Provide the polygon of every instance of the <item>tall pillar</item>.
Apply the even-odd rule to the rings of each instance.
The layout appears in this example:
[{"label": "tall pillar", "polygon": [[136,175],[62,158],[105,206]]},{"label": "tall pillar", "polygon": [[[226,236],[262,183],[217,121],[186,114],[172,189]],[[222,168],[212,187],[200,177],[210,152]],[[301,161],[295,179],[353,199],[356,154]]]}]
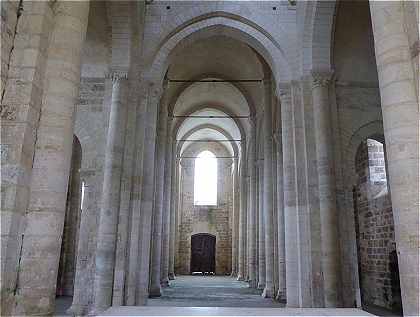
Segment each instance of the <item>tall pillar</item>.
[{"label": "tall pillar", "polygon": [[329,87],[331,79],[331,73],[313,72],[312,93],[314,112],[315,135],[319,190],[321,233],[322,267],[324,282],[324,301],[325,307],[338,307],[339,262],[338,222],[337,215],[336,192],[336,187],[334,159],[330,109],[329,94]]},{"label": "tall pillar", "polygon": [[169,118],[167,124],[167,136],[166,147],[165,164],[164,177],[163,218],[163,223],[162,252],[162,257],[161,284],[163,286],[169,286],[169,273],[170,239],[171,210],[171,206],[172,170],[171,171],[172,164],[172,159],[173,149],[171,129],[172,125],[172,118]]},{"label": "tall pillar", "polygon": [[264,186],[263,209],[265,228],[265,241],[266,275],[265,287],[262,296],[265,297],[274,297],[274,274],[273,270],[274,266],[273,219],[273,182],[272,175],[273,169],[272,162],[273,148],[272,113],[271,109],[272,103],[272,96],[271,81],[267,80],[264,80],[264,115],[263,122],[264,144]]},{"label": "tall pillar", "polygon": [[238,240],[239,218],[239,190],[240,186],[239,183],[238,158],[234,158],[233,179],[233,197],[234,201],[233,206],[232,235],[232,266],[231,277],[237,277],[238,269]]},{"label": "tall pillar", "polygon": [[265,255],[265,227],[263,211],[263,194],[264,196],[263,183],[264,176],[263,169],[263,159],[259,159],[257,164],[258,168],[258,282],[257,289],[264,289],[265,287],[266,274]]},{"label": "tall pillar", "polygon": [[157,155],[155,182],[155,192],[153,214],[152,250],[151,271],[149,293],[149,297],[157,297],[161,296],[161,284],[162,246],[163,207],[164,189],[165,154],[165,150],[167,133],[167,120],[168,115],[167,104],[159,105],[160,110],[158,122],[157,147],[156,151]]},{"label": "tall pillar", "polygon": [[402,302],[404,315],[409,316],[420,316],[419,289],[419,150],[419,98],[416,91],[419,87],[418,76],[415,71],[416,67],[412,60],[419,59],[418,32],[416,45],[410,47],[405,27],[407,17],[404,13],[405,1],[370,1],[370,5],[375,45],[375,53],[378,72],[386,149],[387,162],[395,230],[395,236],[398,259]]},{"label": "tall pillar", "polygon": [[172,178],[171,185],[171,195],[170,200],[171,198],[170,209],[170,236],[169,243],[169,261],[168,276],[169,280],[175,279],[175,250],[176,246],[175,239],[176,233],[176,229],[177,195],[178,177],[179,163],[179,159],[174,157],[175,156],[176,142],[171,145],[172,154],[171,167]]},{"label": "tall pillar", "polygon": [[249,240],[248,253],[249,275],[249,286],[253,288],[257,288],[256,256],[256,189],[256,159],[255,161],[256,153],[256,136],[255,117],[252,117],[250,121],[251,126],[250,131],[250,136],[249,163],[249,175],[250,179],[249,186],[249,211],[248,228]]},{"label": "tall pillar", "polygon": [[299,307],[298,270],[298,251],[296,247],[297,235],[297,221],[296,198],[295,173],[295,169],[293,121],[293,109],[291,99],[291,91],[289,85],[283,85],[279,88],[281,107],[282,141],[283,159],[283,166],[284,216],[285,261],[286,275],[286,297],[287,307]]},{"label": "tall pillar", "polygon": [[[277,190],[276,194],[277,206],[278,245],[277,243],[278,251],[278,258],[277,262],[278,266],[278,291],[275,298],[281,302],[286,302],[286,278],[285,255],[284,224],[284,203],[283,180],[283,156],[281,127],[280,127],[276,133],[277,149],[276,169],[277,173]],[[281,124],[281,115],[278,118],[280,126]]]},{"label": "tall pillar", "polygon": [[156,132],[158,117],[159,102],[162,94],[162,88],[151,82],[146,81],[144,85],[144,94],[142,97],[146,100],[147,110],[145,116],[145,130],[143,150],[143,164],[141,198],[141,205],[140,203],[141,212],[140,225],[142,229],[140,233],[139,254],[143,255],[138,257],[136,297],[135,305],[145,305],[149,292],[149,288],[151,265],[150,253],[151,255],[152,231],[153,205],[155,194],[155,177],[156,143]]},{"label": "tall pillar", "polygon": [[95,195],[92,184],[96,180],[90,175],[89,171],[85,171],[81,170],[81,178],[84,183],[84,196],[81,208],[79,227],[79,231],[77,247],[76,266],[74,281],[72,304],[68,311],[69,314],[74,315],[83,315],[87,313],[88,303],[85,297],[85,278],[88,273],[89,267],[86,260],[89,256],[89,245],[90,225],[93,219],[92,215],[89,211],[89,206],[94,199]]},{"label": "tall pillar", "polygon": [[240,197],[239,220],[238,245],[238,280],[245,280],[246,276],[246,246],[247,228],[246,224],[247,222],[246,215],[247,217],[246,199],[246,167],[245,158],[246,154],[245,145],[245,139],[241,144],[241,153],[240,176]]},{"label": "tall pillar", "polygon": [[107,139],[105,151],[104,176],[101,205],[98,228],[95,264],[94,291],[94,313],[100,312],[111,306],[114,275],[115,257],[120,199],[120,189],[124,143],[124,136],[126,117],[126,106],[123,97],[127,79],[126,73],[111,73],[112,87],[112,98],[109,119]]},{"label": "tall pillar", "polygon": [[[30,161],[32,171],[27,174],[23,163],[2,167],[2,233],[7,234],[3,229],[14,224],[9,222],[9,215],[3,213],[4,203],[8,203],[6,195],[17,190],[22,196],[15,196],[17,206],[25,211],[24,220],[24,234],[18,237],[9,236],[17,247],[22,240],[17,256],[21,256],[19,262],[8,262],[16,266],[4,276],[5,249],[2,249],[2,282],[6,281],[6,285],[14,285],[13,289],[5,290],[2,283],[2,310],[11,315],[52,315],[54,311],[58,266],[64,221],[73,139],[74,107],[79,96],[81,56],[88,20],[89,2],[59,2],[55,4],[55,14],[53,18],[53,29],[49,37],[48,50],[37,52],[38,40],[39,36],[26,34],[18,40],[34,45],[33,51],[29,50],[26,64],[36,66],[26,68],[27,78],[16,80],[21,94],[8,105],[2,104],[1,118],[2,132],[7,131],[4,135],[15,135],[19,131],[25,134],[25,140],[30,146],[19,144],[30,151],[23,154],[22,161]],[[17,33],[24,32],[23,24],[35,21],[43,32],[43,25],[47,26],[42,17],[38,20],[27,19],[22,14]],[[18,182],[25,194],[15,187],[12,191],[3,191],[6,182]],[[42,96],[38,93],[44,74],[48,79],[42,90]],[[42,74],[36,70],[38,63],[46,63]],[[23,123],[13,132],[13,119]],[[17,278],[17,283],[9,284],[9,273],[12,278]],[[32,127],[31,116],[37,118],[36,124]],[[45,7],[41,4],[38,8],[41,16]],[[9,254],[7,261],[16,259],[15,255]],[[31,139],[36,128],[36,138]],[[33,157],[31,153],[33,145],[35,141]],[[14,53],[19,54],[16,46]],[[31,113],[30,117],[26,117],[26,113]],[[19,227],[16,232],[22,233]],[[21,209],[14,212],[20,213]],[[29,39],[24,38],[29,35]],[[29,188],[24,187],[29,184]]]},{"label": "tall pillar", "polygon": [[305,134],[304,112],[302,98],[302,88],[300,82],[292,81],[291,89],[292,93],[293,117],[294,145],[294,155],[295,161],[294,165],[295,171],[297,227],[297,239],[296,244],[298,252],[299,300],[299,307],[311,307],[312,303],[311,294],[311,248],[308,197],[307,152],[307,146]]}]

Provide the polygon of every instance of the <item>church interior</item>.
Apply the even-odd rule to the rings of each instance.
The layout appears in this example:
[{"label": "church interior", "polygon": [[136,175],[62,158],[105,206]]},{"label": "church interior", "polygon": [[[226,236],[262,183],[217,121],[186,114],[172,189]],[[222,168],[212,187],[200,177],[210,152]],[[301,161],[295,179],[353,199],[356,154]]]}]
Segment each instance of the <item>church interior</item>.
[{"label": "church interior", "polygon": [[1,2],[1,316],[275,315],[420,316],[419,291],[419,151],[419,1],[330,0],[226,1],[101,0],[64,1],[6,0]]}]

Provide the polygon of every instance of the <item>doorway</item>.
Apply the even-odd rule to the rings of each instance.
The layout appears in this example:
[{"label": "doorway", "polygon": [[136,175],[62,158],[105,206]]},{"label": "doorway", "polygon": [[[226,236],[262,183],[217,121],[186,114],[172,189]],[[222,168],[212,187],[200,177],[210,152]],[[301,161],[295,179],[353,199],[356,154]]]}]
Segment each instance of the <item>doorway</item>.
[{"label": "doorway", "polygon": [[190,273],[193,274],[200,273],[204,275],[207,274],[215,274],[215,254],[216,238],[214,235],[203,233],[192,235],[191,240],[191,256]]}]

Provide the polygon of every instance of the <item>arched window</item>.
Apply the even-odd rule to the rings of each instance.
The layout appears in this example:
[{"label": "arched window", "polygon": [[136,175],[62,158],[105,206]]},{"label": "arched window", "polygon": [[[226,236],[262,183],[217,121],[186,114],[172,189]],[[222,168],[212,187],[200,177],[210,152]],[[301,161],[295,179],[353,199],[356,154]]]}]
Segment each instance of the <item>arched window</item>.
[{"label": "arched window", "polygon": [[214,154],[209,151],[204,151],[199,154],[195,160],[194,181],[194,205],[217,205],[217,159]]}]

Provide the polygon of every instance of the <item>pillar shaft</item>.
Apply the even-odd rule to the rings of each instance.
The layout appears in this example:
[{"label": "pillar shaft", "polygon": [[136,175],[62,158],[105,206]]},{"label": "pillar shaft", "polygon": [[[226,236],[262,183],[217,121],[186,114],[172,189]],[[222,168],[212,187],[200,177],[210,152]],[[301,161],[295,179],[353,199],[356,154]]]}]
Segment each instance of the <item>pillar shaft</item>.
[{"label": "pillar shaft", "polygon": [[338,225],[336,197],[336,186],[334,160],[332,131],[329,96],[330,73],[320,73],[312,72],[313,80],[312,93],[314,112],[315,133],[317,166],[318,172],[319,195],[321,226],[321,236],[322,266],[324,282],[324,301],[325,307],[337,307],[338,303],[339,261]]},{"label": "pillar shaft", "polygon": [[169,273],[170,239],[171,209],[171,195],[172,169],[171,171],[172,163],[172,136],[170,133],[172,124],[172,120],[168,120],[167,127],[167,134],[165,162],[164,179],[163,218],[163,227],[162,250],[162,262],[161,281],[161,285],[165,286],[169,286]]},{"label": "pillar shaft", "polygon": [[[286,301],[286,275],[285,258],[284,221],[284,203],[283,180],[283,156],[281,136],[281,129],[278,130],[277,137],[277,158],[276,162],[277,178],[277,191],[276,195],[277,203],[277,209],[278,243],[277,245],[278,249],[278,291],[276,297],[276,299],[282,302]],[[279,122],[281,122],[281,116],[279,116]]]},{"label": "pillar shaft", "polygon": [[[12,291],[15,302],[4,303],[3,295],[11,296],[2,290],[2,302],[14,310],[9,315],[53,315],[57,277],[66,205],[73,139],[74,107],[79,95],[81,53],[87,26],[89,2],[57,2],[52,31],[49,37],[49,49],[41,54],[47,54],[45,73],[48,78],[43,88],[42,95],[37,95],[30,89],[31,83],[19,80],[21,94],[25,95],[30,94],[36,100],[28,100],[28,111],[22,104],[18,104],[19,113],[29,111],[37,118],[34,156],[30,156],[32,165],[32,174],[24,177],[30,182],[30,187],[26,194],[16,198],[19,202],[18,206],[25,210],[24,229],[20,251],[20,259],[17,265],[17,283]],[[15,180],[24,176],[19,165],[15,170],[2,174],[2,181]],[[31,109],[38,99],[42,100],[41,109]],[[34,79],[30,79],[34,84],[37,78],[43,81],[43,75],[36,72]],[[43,59],[34,49],[30,56],[39,56],[41,64]],[[37,38],[28,38],[25,42],[37,43]],[[2,216],[2,229],[9,226]],[[29,117],[16,120],[30,122]],[[28,74],[33,71],[29,68],[25,70]],[[29,197],[29,204],[25,205],[26,198]],[[4,252],[2,248],[2,271]],[[34,141],[28,138],[29,145]],[[2,209],[3,207],[3,191],[2,187]],[[11,174],[17,174],[22,176],[11,176]],[[20,95],[16,100],[22,100]],[[2,307],[3,312],[8,307]],[[70,42],[68,38],[75,39]],[[9,272],[15,277],[14,272]]]},{"label": "pillar shaft", "polygon": [[295,170],[293,120],[293,109],[291,99],[291,92],[289,84],[279,88],[280,93],[281,111],[282,133],[283,165],[284,219],[285,258],[286,262],[285,266],[286,270],[286,295],[287,307],[299,307],[298,272],[298,251],[296,247],[297,235],[296,193],[295,178]]},{"label": "pillar shaft", "polygon": [[265,287],[266,272],[265,257],[265,236],[264,227],[265,229],[263,210],[263,192],[264,194],[263,185],[263,181],[264,177],[263,170],[263,161],[261,158],[258,162],[258,285],[258,289],[264,289]]},{"label": "pillar shaft", "polygon": [[265,228],[265,247],[266,269],[266,277],[265,286],[263,294],[264,297],[274,297],[274,274],[273,270],[274,266],[274,240],[273,231],[273,180],[272,175],[273,169],[272,162],[273,148],[272,113],[271,109],[272,101],[271,93],[272,95],[271,82],[269,81],[264,81],[264,92],[265,90],[264,107],[263,129],[264,137],[264,186],[263,209]]},{"label": "pillar shaft", "polygon": [[291,88],[293,113],[294,153],[295,165],[294,163],[295,172],[296,202],[297,224],[297,239],[296,243],[298,252],[299,288],[299,307],[311,307],[312,303],[311,298],[311,269],[310,265],[311,255],[310,225],[309,221],[308,200],[308,191],[307,158],[305,132],[304,113],[302,95],[301,83],[293,81]]},{"label": "pillar shaft", "polygon": [[407,17],[404,13],[405,2],[395,1],[370,1],[370,5],[375,45],[375,53],[378,72],[386,149],[387,163],[395,229],[395,236],[398,258],[402,302],[404,315],[409,316],[420,316],[419,289],[418,279],[419,275],[419,102],[416,90],[419,84],[412,61],[419,58],[419,50],[410,49],[408,38],[405,27]]},{"label": "pillar shaft", "polygon": [[124,136],[126,117],[126,106],[123,99],[123,87],[126,83],[126,74],[115,74],[110,77],[113,82],[112,89],[112,95],[107,138],[105,153],[104,174],[104,178],[102,192],[102,198],[97,237],[97,244],[95,262],[94,293],[94,311],[99,312],[104,310],[111,305],[112,301],[113,279],[114,275],[115,257],[120,199],[120,189],[122,166],[124,143]]},{"label": "pillar shaft", "polygon": [[240,189],[239,183],[238,158],[234,158],[233,182],[233,197],[234,201],[233,206],[233,210],[232,233],[232,269],[231,276],[236,278],[238,271],[238,240],[239,218],[239,187]]},{"label": "pillar shaft", "polygon": [[85,278],[89,271],[89,267],[86,260],[89,256],[89,242],[90,228],[92,220],[92,213],[89,213],[89,206],[95,198],[95,194],[92,189],[93,187],[94,177],[85,175],[84,171],[81,171],[81,176],[85,184],[83,204],[81,208],[79,227],[78,243],[77,247],[76,268],[74,282],[74,287],[72,304],[68,312],[75,315],[83,315],[87,312],[88,304],[86,297]]},{"label": "pillar shaft", "polygon": [[165,157],[165,151],[167,132],[167,122],[168,116],[167,107],[165,104],[161,107],[161,111],[159,115],[158,126],[157,145],[156,154],[157,152],[157,157],[155,181],[155,192],[153,214],[152,252],[149,297],[156,297],[161,296],[161,286],[162,244],[163,211],[164,187]]},{"label": "pillar shaft", "polygon": [[246,198],[246,167],[245,158],[246,152],[244,143],[243,141],[241,149],[240,177],[240,197],[239,220],[238,243],[238,280],[245,280],[246,276],[246,252],[247,226],[247,222],[246,215],[247,217]]},{"label": "pillar shaft", "polygon": [[143,177],[141,197],[141,214],[140,225],[142,229],[140,235],[139,252],[142,256],[138,258],[137,275],[136,305],[145,305],[149,291],[150,274],[151,268],[150,261],[152,234],[153,205],[155,189],[155,169],[156,129],[157,127],[159,103],[162,92],[161,88],[150,82],[146,82],[144,87],[145,92],[143,97],[146,99],[147,109],[146,113],[143,158]]},{"label": "pillar shaft", "polygon": [[175,240],[176,232],[177,228],[176,227],[177,197],[178,175],[179,159],[174,159],[175,153],[175,144],[172,144],[171,147],[172,154],[171,169],[172,176],[171,187],[171,195],[170,200],[171,198],[170,211],[170,228],[169,251],[169,261],[168,276],[171,281],[175,278],[175,251],[176,245]]},{"label": "pillar shaft", "polygon": [[248,224],[249,244],[248,253],[249,275],[249,285],[254,288],[257,287],[256,283],[257,279],[256,264],[256,216],[257,218],[256,209],[256,163],[255,159],[256,155],[256,135],[255,118],[251,118],[250,144],[249,157],[249,174],[250,178],[249,189],[249,217]]}]

